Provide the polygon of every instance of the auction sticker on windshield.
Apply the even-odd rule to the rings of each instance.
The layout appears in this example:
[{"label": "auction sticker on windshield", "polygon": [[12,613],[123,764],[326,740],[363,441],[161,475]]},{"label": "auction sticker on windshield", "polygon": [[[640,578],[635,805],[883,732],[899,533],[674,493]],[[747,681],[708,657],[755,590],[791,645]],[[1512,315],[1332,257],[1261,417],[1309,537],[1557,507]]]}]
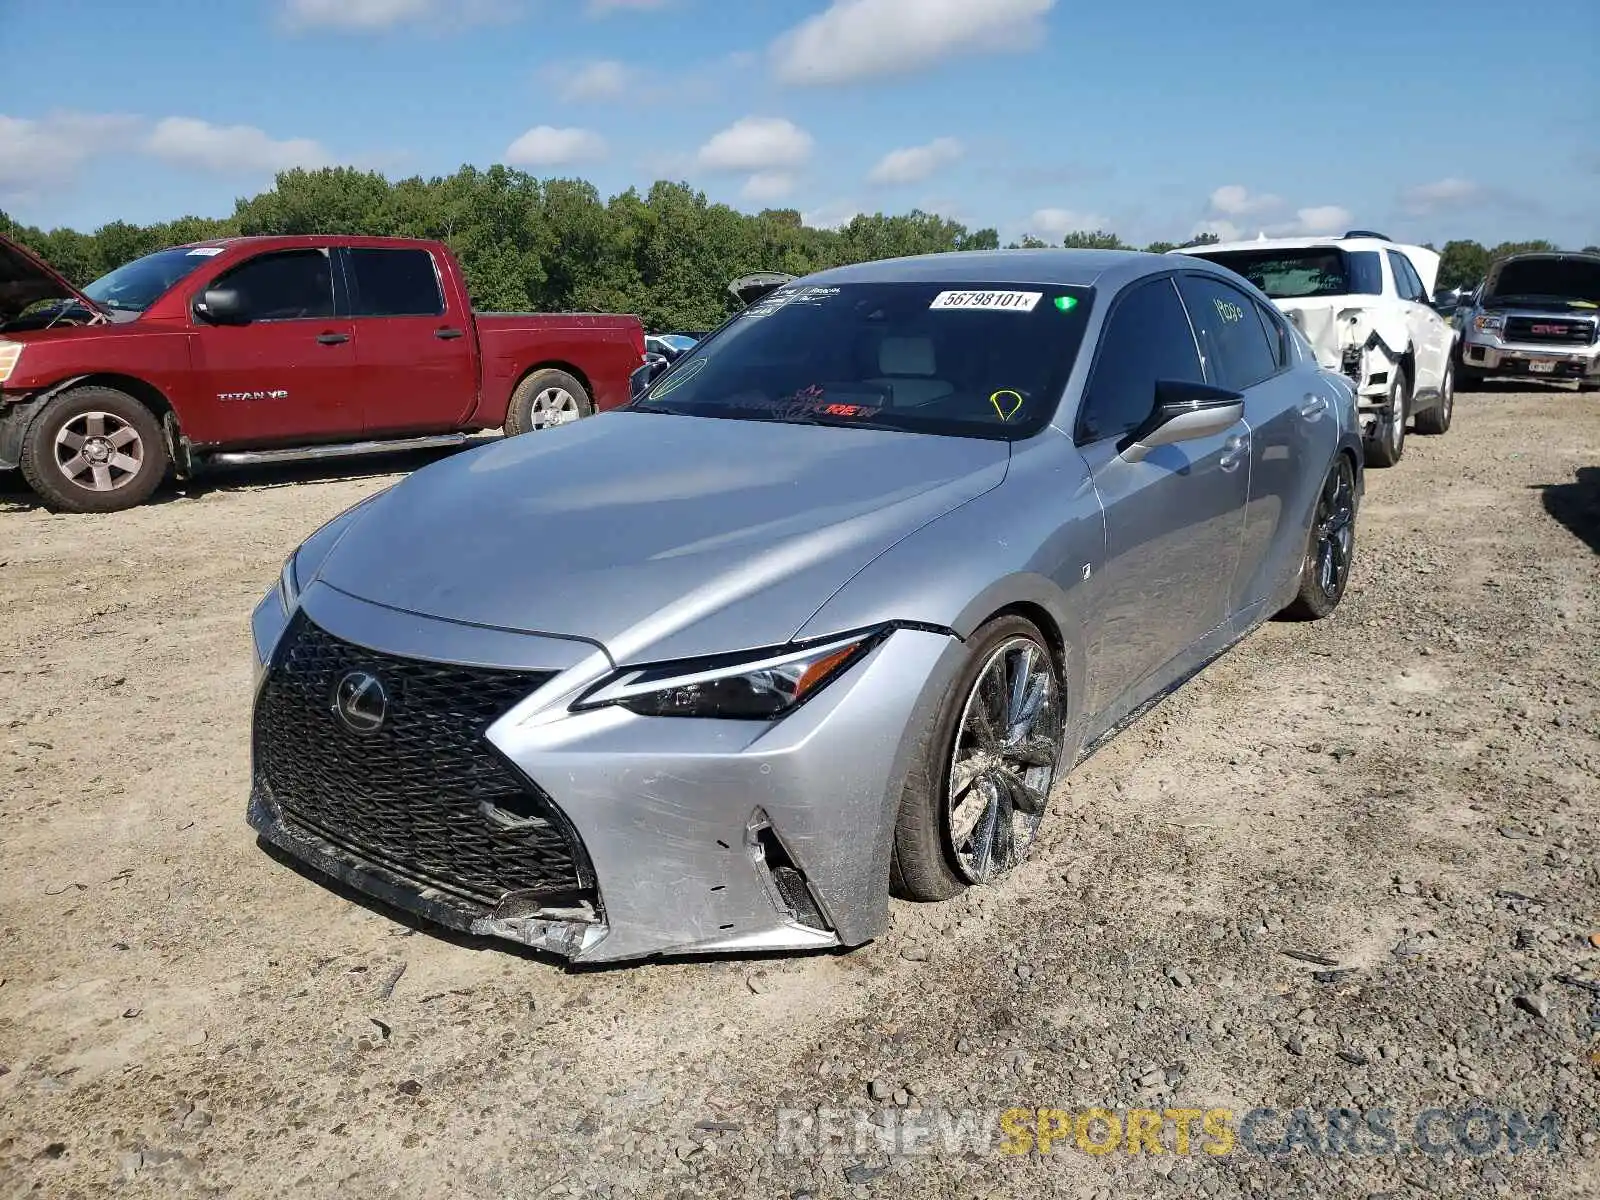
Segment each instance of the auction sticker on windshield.
[{"label": "auction sticker on windshield", "polygon": [[938,294],[929,305],[930,309],[962,309],[1016,311],[1031,311],[1042,297],[1042,292],[1020,291],[945,291]]}]

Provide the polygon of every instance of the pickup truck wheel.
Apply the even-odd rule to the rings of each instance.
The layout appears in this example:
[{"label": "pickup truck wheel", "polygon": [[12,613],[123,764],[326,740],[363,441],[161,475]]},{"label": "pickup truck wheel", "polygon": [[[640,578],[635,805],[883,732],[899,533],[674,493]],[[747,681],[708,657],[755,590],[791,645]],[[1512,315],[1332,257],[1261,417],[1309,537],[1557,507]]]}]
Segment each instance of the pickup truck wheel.
[{"label": "pickup truck wheel", "polygon": [[160,426],[148,408],[126,393],[108,387],[88,386],[69,390],[51,399],[31,422],[24,436],[20,468],[31,488],[52,510],[79,513],[116,511],[134,507],[148,498],[164,477],[170,462]]},{"label": "pickup truck wheel", "polygon": [[1438,399],[1434,407],[1417,414],[1415,418],[1415,429],[1419,434],[1430,435],[1442,435],[1449,430],[1453,418],[1454,384],[1455,367],[1453,363],[1447,363]]},{"label": "pickup truck wheel", "polygon": [[1372,438],[1365,443],[1365,457],[1368,464],[1381,467],[1395,466],[1403,456],[1407,423],[1410,413],[1410,382],[1404,370],[1397,368],[1393,370],[1386,410],[1380,416]]},{"label": "pickup truck wheel", "polygon": [[592,403],[584,387],[570,374],[553,368],[533,372],[518,385],[510,401],[505,426],[506,435],[512,436],[569,423],[593,415]]}]

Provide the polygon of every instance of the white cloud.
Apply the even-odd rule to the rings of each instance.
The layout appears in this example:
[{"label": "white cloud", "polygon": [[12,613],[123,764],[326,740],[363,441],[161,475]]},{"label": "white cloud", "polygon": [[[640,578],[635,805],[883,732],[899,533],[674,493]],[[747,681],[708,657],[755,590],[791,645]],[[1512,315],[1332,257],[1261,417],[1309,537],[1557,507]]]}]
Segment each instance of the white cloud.
[{"label": "white cloud", "polygon": [[515,17],[520,12],[521,0],[283,0],[284,23],[292,30],[328,29],[354,33],[373,33],[426,22],[445,27],[494,21]]},{"label": "white cloud", "polygon": [[1051,207],[1035,211],[1029,218],[1027,232],[1051,242],[1060,241],[1067,233],[1077,231],[1093,231],[1107,229],[1112,223],[1108,217],[1088,212]]},{"label": "white cloud", "polygon": [[137,116],[59,112],[34,119],[0,115],[0,194],[31,194],[39,187],[69,182],[86,160],[123,144],[141,124]]},{"label": "white cloud", "polygon": [[1353,214],[1347,208],[1337,205],[1322,205],[1301,208],[1296,211],[1296,219],[1287,227],[1294,233],[1305,235],[1315,235],[1327,233],[1342,232],[1353,224]]},{"label": "white cloud", "polygon": [[810,157],[814,144],[811,135],[786,119],[749,116],[741,119],[715,135],[700,148],[697,158],[700,166],[708,170],[757,173],[776,170],[791,170],[803,165]]},{"label": "white cloud", "polygon": [[793,190],[796,181],[793,175],[783,170],[757,172],[751,175],[741,189],[741,196],[747,200],[764,203],[774,202],[788,196]]},{"label": "white cloud", "polygon": [[592,131],[579,128],[558,128],[547,125],[541,125],[530,129],[519,137],[508,147],[502,158],[507,165],[536,167],[565,165],[603,158],[608,150],[604,139]]},{"label": "white cloud", "polygon": [[221,174],[273,173],[295,167],[315,168],[330,165],[332,159],[317,141],[303,138],[276,140],[258,128],[243,125],[219,126],[196,118],[168,117],[158,122],[144,142],[146,152],[169,163]]},{"label": "white cloud", "polygon": [[802,22],[775,41],[770,50],[781,81],[802,85],[823,85],[916,71],[959,54],[1021,51],[1037,45],[1045,35],[1044,18],[1056,0],[835,0],[826,10]]},{"label": "white cloud", "polygon": [[1252,194],[1244,185],[1230,184],[1215,189],[1210,197],[1210,209],[1212,214],[1223,217],[1260,215],[1281,210],[1285,204],[1282,198],[1274,194]]},{"label": "white cloud", "polygon": [[[1295,210],[1293,217],[1285,220],[1252,224],[1230,220],[1225,217],[1212,216],[1196,224],[1190,232],[1191,237],[1204,233],[1213,233],[1223,242],[1244,240],[1261,235],[1272,237],[1307,237],[1341,233],[1353,224],[1354,218],[1350,210],[1342,206],[1329,204],[1303,207]],[[1217,208],[1213,194],[1213,208]]]},{"label": "white cloud", "polygon": [[625,95],[628,85],[628,74],[622,63],[612,60],[598,60],[583,65],[565,76],[559,85],[560,94],[563,99],[569,101],[594,101],[615,99]]},{"label": "white cloud", "polygon": [[808,226],[825,229],[837,229],[846,225],[863,211],[859,205],[852,201],[837,201],[824,204],[815,209],[802,212],[802,222]]},{"label": "white cloud", "polygon": [[1466,207],[1486,199],[1486,190],[1475,182],[1457,177],[1448,177],[1436,181],[1405,188],[1401,194],[1401,205],[1408,214],[1423,216],[1430,215],[1441,210]]},{"label": "white cloud", "polygon": [[881,184],[905,184],[925,180],[940,169],[958,160],[964,152],[961,142],[944,136],[924,145],[893,150],[884,156],[872,169],[868,177],[869,182]]}]

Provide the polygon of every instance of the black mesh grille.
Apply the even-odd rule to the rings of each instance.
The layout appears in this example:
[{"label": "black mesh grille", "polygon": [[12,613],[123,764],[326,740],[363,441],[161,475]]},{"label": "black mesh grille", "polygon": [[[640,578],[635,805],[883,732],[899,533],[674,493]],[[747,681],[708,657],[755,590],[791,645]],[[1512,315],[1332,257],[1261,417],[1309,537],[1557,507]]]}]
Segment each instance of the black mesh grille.
[{"label": "black mesh grille", "polygon": [[[550,800],[500,756],[482,736],[489,725],[554,674],[483,669],[396,657],[343,642],[298,613],[284,637],[256,706],[254,744],[256,774],[282,810],[286,820],[392,872],[490,907],[512,890],[569,898],[592,887],[592,870],[568,823]],[[370,733],[354,733],[334,714],[334,691],[350,672],[365,672],[380,680],[388,698],[382,726]]]},{"label": "black mesh grille", "polygon": [[1539,318],[1512,316],[1507,318],[1504,336],[1506,341],[1527,344],[1574,345],[1586,346],[1594,339],[1595,325],[1588,321],[1557,317]]}]

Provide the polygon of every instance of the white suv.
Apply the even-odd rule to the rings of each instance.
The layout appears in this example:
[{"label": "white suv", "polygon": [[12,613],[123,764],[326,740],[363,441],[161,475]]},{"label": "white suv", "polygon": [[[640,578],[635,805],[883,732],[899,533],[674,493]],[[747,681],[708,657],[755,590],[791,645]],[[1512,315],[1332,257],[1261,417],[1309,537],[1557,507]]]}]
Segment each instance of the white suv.
[{"label": "white suv", "polygon": [[1407,421],[1414,418],[1418,433],[1443,434],[1449,427],[1453,412],[1455,331],[1429,303],[1438,270],[1439,254],[1424,247],[1397,244],[1378,234],[1355,230],[1339,238],[1278,238],[1215,244],[1170,252],[1204,258],[1232,269],[1264,292],[1309,339],[1322,366],[1344,373],[1355,385],[1368,463],[1393,466],[1403,453]]}]

